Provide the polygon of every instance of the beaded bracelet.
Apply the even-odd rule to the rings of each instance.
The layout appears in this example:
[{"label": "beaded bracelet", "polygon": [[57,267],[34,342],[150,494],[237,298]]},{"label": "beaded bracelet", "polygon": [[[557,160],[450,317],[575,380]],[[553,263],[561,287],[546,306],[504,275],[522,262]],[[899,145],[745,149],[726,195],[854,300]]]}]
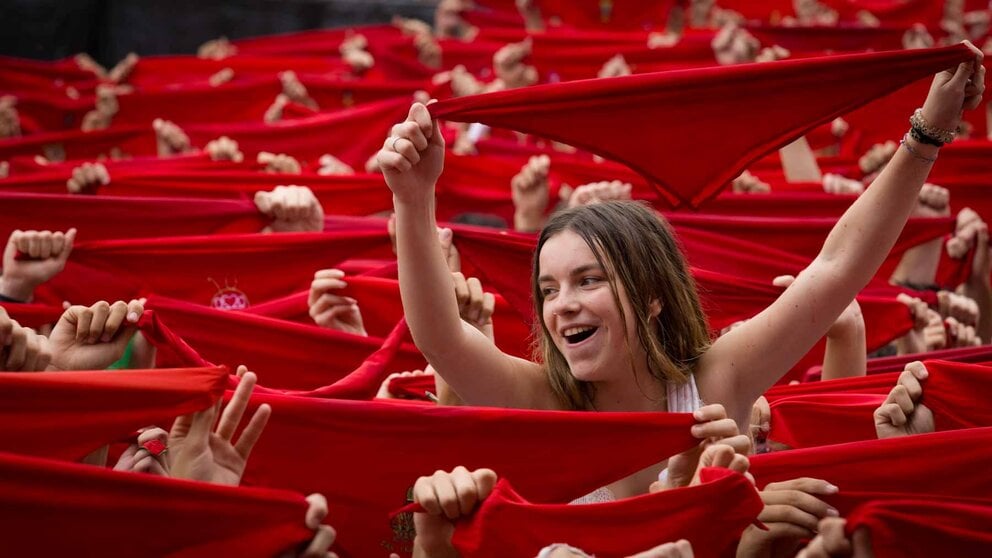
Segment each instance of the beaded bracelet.
[{"label": "beaded bracelet", "polygon": [[925,162],[934,163],[937,159],[937,157],[929,158],[921,154],[908,143],[909,138],[910,140],[910,135],[906,134],[902,140],[900,141],[900,145],[904,146],[911,155],[916,158]]},{"label": "beaded bracelet", "polygon": [[941,147],[945,144],[932,137],[926,135],[923,131],[916,127],[910,127],[910,134],[913,139],[923,144],[932,145],[937,147]]},{"label": "beaded bracelet", "polygon": [[931,138],[938,142],[945,144],[953,142],[956,134],[952,131],[935,127],[928,123],[922,113],[922,108],[917,108],[914,112],[910,119],[910,123],[913,128],[917,128],[922,134]]}]

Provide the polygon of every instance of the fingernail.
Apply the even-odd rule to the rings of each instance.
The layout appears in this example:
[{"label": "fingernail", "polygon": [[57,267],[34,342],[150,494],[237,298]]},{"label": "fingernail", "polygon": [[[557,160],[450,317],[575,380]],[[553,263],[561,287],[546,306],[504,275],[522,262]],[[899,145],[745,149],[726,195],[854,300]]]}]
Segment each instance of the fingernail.
[{"label": "fingernail", "polygon": [[702,413],[698,410],[697,410],[693,412],[693,417],[698,420],[702,420],[703,418]]},{"label": "fingernail", "polygon": [[837,509],[833,508],[834,507],[829,507],[826,512],[827,515],[833,517],[839,517],[840,515]]},{"label": "fingernail", "polygon": [[130,322],[137,322],[139,317],[137,313],[135,312],[129,312],[127,316],[127,320]]},{"label": "fingernail", "polygon": [[839,488],[836,486],[832,484],[827,484],[825,488],[828,493],[835,493],[839,492]]},{"label": "fingernail", "polygon": [[698,437],[700,428],[697,426],[693,426],[690,431],[691,433],[694,437]]}]

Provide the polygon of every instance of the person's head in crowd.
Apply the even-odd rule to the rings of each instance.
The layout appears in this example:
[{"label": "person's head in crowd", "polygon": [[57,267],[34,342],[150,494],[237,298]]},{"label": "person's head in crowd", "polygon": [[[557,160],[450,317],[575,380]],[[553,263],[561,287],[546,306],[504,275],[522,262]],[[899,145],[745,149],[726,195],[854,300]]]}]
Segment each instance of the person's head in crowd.
[{"label": "person's head in crowd", "polygon": [[[660,382],[684,382],[698,358],[710,346],[707,325],[688,267],[668,226],[651,210],[638,202],[609,202],[568,209],[553,216],[540,234],[535,252],[532,281],[536,315],[541,316],[538,352],[546,365],[556,394],[572,408],[587,408],[592,402],[592,382],[616,380],[630,370],[645,367],[634,377],[651,377]],[[573,269],[583,269],[582,286],[589,287],[596,283],[606,283],[610,289],[594,294],[600,324],[572,324],[575,301],[560,299],[556,284],[567,281]],[[597,333],[608,335],[597,359],[579,358],[591,356],[572,348]],[[592,296],[585,305],[595,303]]]}]

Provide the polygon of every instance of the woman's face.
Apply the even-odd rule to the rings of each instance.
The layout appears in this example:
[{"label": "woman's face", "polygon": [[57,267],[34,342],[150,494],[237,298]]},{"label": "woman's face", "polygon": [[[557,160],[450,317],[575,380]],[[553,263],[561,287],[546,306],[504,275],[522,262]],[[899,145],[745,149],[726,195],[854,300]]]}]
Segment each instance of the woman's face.
[{"label": "woman's face", "polygon": [[543,246],[539,258],[539,288],[543,295],[542,319],[555,345],[565,358],[575,379],[591,382],[612,381],[629,374],[628,343],[635,362],[645,362],[644,351],[636,335],[637,329],[634,312],[623,286],[617,283],[618,295],[623,305],[626,318],[626,337],[621,315],[614,301],[607,273],[598,263],[593,251],[579,235],[568,229],[549,238]]}]

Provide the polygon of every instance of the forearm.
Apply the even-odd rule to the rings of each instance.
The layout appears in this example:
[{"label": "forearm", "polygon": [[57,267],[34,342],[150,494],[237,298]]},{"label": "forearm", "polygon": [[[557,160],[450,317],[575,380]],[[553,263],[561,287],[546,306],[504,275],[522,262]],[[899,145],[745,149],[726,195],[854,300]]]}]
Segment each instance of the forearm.
[{"label": "forearm", "polygon": [[400,289],[404,313],[414,341],[430,362],[434,363],[433,357],[447,349],[462,335],[462,325],[452,284],[451,274],[443,257],[437,236],[433,197],[425,199],[405,200],[394,199],[396,218],[397,254]]},{"label": "forearm", "polygon": [[866,371],[867,354],[865,332],[863,322],[850,324],[841,331],[827,335],[825,353],[821,375],[821,380],[828,380],[849,377],[865,376]]},{"label": "forearm", "polygon": [[30,302],[33,298],[34,289],[38,286],[29,281],[14,279],[7,277],[0,276],[0,296],[17,302]]},{"label": "forearm", "polygon": [[787,181],[791,183],[800,182],[818,182],[822,180],[822,174],[815,157],[805,137],[801,137],[793,142],[783,147],[779,151],[783,170]]},{"label": "forearm", "polygon": [[[933,164],[913,156],[904,145],[895,154],[890,162],[871,186],[847,210],[829,234],[817,259],[831,267],[847,284],[847,296],[852,297],[871,279],[894,245],[917,201],[918,194]],[[938,150],[931,146],[923,145],[909,139],[913,149],[923,157],[934,158]]]}]

